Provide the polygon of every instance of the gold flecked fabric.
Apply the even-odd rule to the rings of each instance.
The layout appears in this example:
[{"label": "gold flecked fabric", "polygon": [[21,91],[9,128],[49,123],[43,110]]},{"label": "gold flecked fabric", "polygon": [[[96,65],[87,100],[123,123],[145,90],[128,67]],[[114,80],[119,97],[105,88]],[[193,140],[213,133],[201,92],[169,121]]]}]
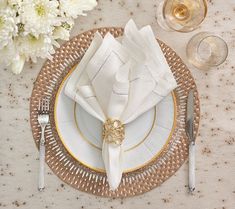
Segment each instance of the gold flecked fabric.
[{"label": "gold flecked fabric", "polygon": [[[174,91],[176,98],[177,107],[176,126],[169,142],[165,148],[158,157],[145,166],[137,170],[123,174],[122,180],[119,188],[115,191],[110,191],[105,173],[95,171],[83,165],[73,158],[67,151],[61,142],[55,127],[54,112],[50,112],[50,124],[46,130],[46,162],[53,172],[64,182],[79,190],[96,195],[107,197],[126,197],[138,195],[146,192],[158,186],[174,174],[184,162],[188,155],[188,140],[185,131],[185,121],[187,94],[191,88],[196,88],[194,80],[186,66],[179,57],[172,49],[162,42],[158,40],[159,43],[177,82],[178,86]],[[109,27],[90,30],[79,35],[67,42],[58,49],[54,55],[52,61],[47,60],[39,73],[32,92],[30,104],[30,118],[33,136],[38,147],[40,136],[40,128],[37,119],[38,111],[37,113],[38,100],[43,97],[48,97],[51,101],[51,110],[54,110],[55,96],[60,85],[63,79],[68,73],[81,59],[92,40],[94,34],[97,30],[103,35],[109,32],[116,37],[120,36],[124,33],[122,28]],[[200,113],[198,92],[195,90],[195,104],[194,108],[195,120],[195,135],[198,129]]]}]

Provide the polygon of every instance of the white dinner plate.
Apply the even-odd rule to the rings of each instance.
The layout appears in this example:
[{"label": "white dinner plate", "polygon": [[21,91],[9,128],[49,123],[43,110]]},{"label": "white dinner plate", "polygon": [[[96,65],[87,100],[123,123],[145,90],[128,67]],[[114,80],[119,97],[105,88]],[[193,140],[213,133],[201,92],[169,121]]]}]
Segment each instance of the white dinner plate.
[{"label": "white dinner plate", "polygon": [[[64,87],[70,73],[63,81],[57,93],[55,102],[54,113],[56,128],[60,138],[67,151],[78,161],[84,165],[96,171],[104,172],[104,167],[101,150],[102,144],[102,123],[88,113],[80,106],[64,94]],[[135,120],[125,126],[125,138],[123,142],[124,152],[124,172],[132,171],[141,168],[159,155],[168,142],[174,130],[176,117],[176,103],[174,93],[172,92],[155,107],[143,114]]]}]

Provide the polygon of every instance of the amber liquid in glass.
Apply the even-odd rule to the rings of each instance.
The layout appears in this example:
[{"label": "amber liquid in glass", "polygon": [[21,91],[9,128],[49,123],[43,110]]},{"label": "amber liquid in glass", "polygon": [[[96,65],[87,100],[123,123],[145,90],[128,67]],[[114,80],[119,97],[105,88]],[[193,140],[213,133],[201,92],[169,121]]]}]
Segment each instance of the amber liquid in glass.
[{"label": "amber liquid in glass", "polygon": [[190,11],[188,7],[184,4],[176,4],[172,9],[172,16],[174,17],[179,21],[184,21],[190,18]]}]

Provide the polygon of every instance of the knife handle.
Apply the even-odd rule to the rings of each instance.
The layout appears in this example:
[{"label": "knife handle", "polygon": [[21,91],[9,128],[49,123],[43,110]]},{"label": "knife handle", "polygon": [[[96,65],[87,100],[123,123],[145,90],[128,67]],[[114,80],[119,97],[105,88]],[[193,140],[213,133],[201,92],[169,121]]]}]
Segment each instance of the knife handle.
[{"label": "knife handle", "polygon": [[195,189],[195,142],[193,141],[191,141],[189,145],[189,193],[192,193]]}]

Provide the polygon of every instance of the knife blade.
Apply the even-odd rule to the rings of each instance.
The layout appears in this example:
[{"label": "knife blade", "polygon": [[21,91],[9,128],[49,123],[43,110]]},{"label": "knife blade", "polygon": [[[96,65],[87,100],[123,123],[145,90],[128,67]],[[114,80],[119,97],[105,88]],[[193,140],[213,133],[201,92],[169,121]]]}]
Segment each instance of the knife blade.
[{"label": "knife blade", "polygon": [[189,92],[187,100],[187,108],[186,127],[186,131],[189,141],[189,187],[189,193],[192,193],[195,189],[195,146],[194,127],[194,89],[191,89]]},{"label": "knife blade", "polygon": [[195,141],[194,136],[194,129],[193,125],[194,119],[194,89],[191,89],[189,92],[187,102],[187,114],[186,127],[186,131],[189,138],[190,143],[191,141]]}]

